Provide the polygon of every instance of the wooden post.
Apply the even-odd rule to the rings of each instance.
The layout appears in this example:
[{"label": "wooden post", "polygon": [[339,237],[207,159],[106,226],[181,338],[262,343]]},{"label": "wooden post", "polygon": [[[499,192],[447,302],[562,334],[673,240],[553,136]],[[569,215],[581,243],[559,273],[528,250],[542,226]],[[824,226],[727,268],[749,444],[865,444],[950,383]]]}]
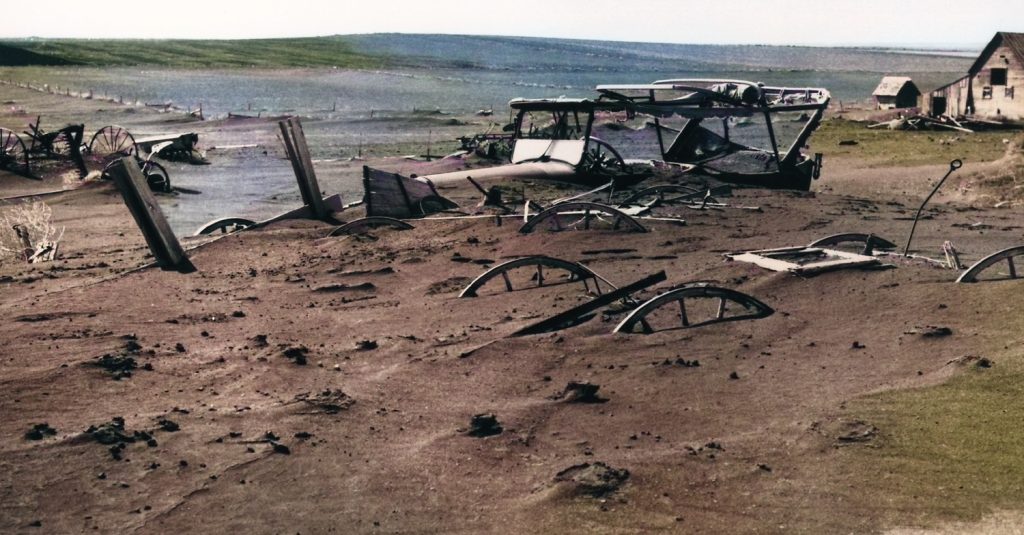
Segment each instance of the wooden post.
[{"label": "wooden post", "polygon": [[159,266],[166,270],[176,270],[183,273],[190,273],[196,271],[167,222],[137,162],[132,157],[124,157],[110,167],[110,172],[131,213],[143,234]]},{"label": "wooden post", "polygon": [[322,194],[317,181],[309,151],[300,121],[296,116],[283,121],[279,122],[285,147],[293,167],[304,204],[310,207],[313,218],[326,221],[331,219],[323,200]]}]

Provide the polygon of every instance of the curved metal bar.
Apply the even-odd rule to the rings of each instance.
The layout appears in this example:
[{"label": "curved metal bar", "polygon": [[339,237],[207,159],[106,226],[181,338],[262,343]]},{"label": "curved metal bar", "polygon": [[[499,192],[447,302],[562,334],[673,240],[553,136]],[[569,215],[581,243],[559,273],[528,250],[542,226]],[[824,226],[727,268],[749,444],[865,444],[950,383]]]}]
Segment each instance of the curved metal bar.
[{"label": "curved metal bar", "polygon": [[343,225],[333,230],[329,235],[331,237],[346,235],[363,233],[370,228],[382,226],[389,226],[401,230],[407,230],[414,229],[414,226],[404,221],[390,217],[380,216],[372,216],[354,220]]},{"label": "curved metal bar", "polygon": [[933,189],[921,204],[915,215],[913,224],[904,251],[904,257],[909,256],[909,251],[920,216],[925,206],[936,193],[950,175],[957,170],[962,167],[963,163],[960,159],[955,159],[950,162],[949,169],[942,179],[940,179]]},{"label": "curved metal bar", "polygon": [[960,275],[956,282],[959,283],[969,283],[978,282],[977,277],[981,272],[1002,260],[1006,260],[1008,264],[1009,274],[1009,279],[1014,279],[1019,278],[1013,258],[1017,256],[1024,256],[1024,246],[1015,246],[994,253],[978,261]]},{"label": "curved metal bar", "polygon": [[843,243],[857,242],[864,244],[864,248],[865,254],[870,254],[874,249],[887,250],[893,250],[897,248],[897,244],[873,234],[857,233],[841,233],[821,238],[809,244],[809,247],[825,247],[834,246]]},{"label": "curved metal bar", "polygon": [[504,280],[507,292],[515,291],[507,274],[509,270],[527,266],[536,266],[538,287],[544,286],[544,275],[542,267],[550,267],[564,270],[570,273],[569,282],[583,281],[585,287],[590,291],[588,280],[593,278],[596,294],[601,295],[600,283],[604,283],[614,291],[617,287],[582,264],[546,256],[538,255],[514,259],[493,267],[477,277],[459,294],[459,298],[478,297],[477,291],[489,281],[500,275]]},{"label": "curved metal bar", "polygon": [[542,221],[552,218],[560,231],[562,227],[557,220],[559,214],[583,212],[584,229],[589,229],[592,212],[608,214],[615,217],[611,227],[616,230],[623,227],[632,232],[647,232],[646,228],[633,218],[617,208],[597,203],[581,201],[574,201],[556,205],[542,211],[530,219],[519,229],[519,233],[530,233]]},{"label": "curved metal bar", "polygon": [[0,127],[0,169],[4,168],[8,168],[15,172],[27,175],[30,173],[28,154],[28,149],[22,139],[15,132],[5,128]]},{"label": "curved metal bar", "polygon": [[667,202],[672,202],[680,200],[686,200],[702,198],[705,194],[705,192],[697,188],[681,185],[660,185],[643,189],[619,203],[619,207],[624,206],[635,205],[642,198],[653,195],[657,195],[659,202],[666,202],[665,195],[665,193],[678,193],[683,196],[670,199]]},{"label": "curved metal bar", "polygon": [[[645,319],[654,310],[673,302],[679,302],[679,315],[681,322],[681,328],[690,328],[715,323],[763,318],[773,314],[775,310],[753,297],[734,290],[701,284],[696,284],[674,289],[650,299],[635,309],[614,328],[613,333],[632,333],[637,324],[641,325],[644,333],[654,332]],[[689,323],[684,302],[685,298],[716,298],[720,300],[716,317],[699,323]],[[742,315],[725,317],[727,305],[730,301],[738,304],[750,312]]]},{"label": "curved metal bar", "polygon": [[192,236],[206,235],[211,234],[219,230],[223,234],[234,232],[255,225],[254,221],[248,219],[236,217],[225,217],[208,222],[199,228]]}]

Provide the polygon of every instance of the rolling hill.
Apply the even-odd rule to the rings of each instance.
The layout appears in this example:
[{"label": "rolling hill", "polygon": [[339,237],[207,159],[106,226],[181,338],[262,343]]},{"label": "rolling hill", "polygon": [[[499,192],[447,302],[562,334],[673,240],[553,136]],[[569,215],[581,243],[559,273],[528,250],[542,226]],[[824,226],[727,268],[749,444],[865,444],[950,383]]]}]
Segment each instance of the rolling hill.
[{"label": "rolling hill", "polygon": [[139,40],[35,39],[0,41],[0,66],[45,65],[64,64],[94,66],[142,65],[193,68],[230,67],[338,67],[342,68],[431,67],[485,70],[623,72],[636,71],[663,72],[756,71],[893,72],[963,72],[970,63],[969,54],[953,52],[922,53],[908,50],[782,46],[662,44],[519,37],[401,34],[356,35],[282,39],[226,40]]}]

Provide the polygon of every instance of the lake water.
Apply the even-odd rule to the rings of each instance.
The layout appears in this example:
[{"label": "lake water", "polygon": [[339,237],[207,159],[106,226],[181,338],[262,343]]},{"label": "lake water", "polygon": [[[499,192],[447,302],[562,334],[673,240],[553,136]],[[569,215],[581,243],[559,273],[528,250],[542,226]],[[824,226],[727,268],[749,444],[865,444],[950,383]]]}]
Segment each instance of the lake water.
[{"label": "lake water", "polygon": [[[446,127],[436,118],[417,117],[413,110],[438,110],[463,117],[481,109],[494,109],[494,122],[506,122],[508,100],[519,97],[593,96],[593,86],[604,83],[644,83],[675,76],[664,68],[630,72],[621,68],[607,70],[595,65],[592,70],[480,69],[399,69],[384,71],[356,71],[328,69],[254,70],[192,70],[133,68],[0,68],[0,78],[64,88],[143,103],[171,103],[185,110],[202,106],[208,120],[234,113],[303,116],[314,159],[344,158],[355,154],[359,146],[419,142],[475,133],[479,126]],[[217,134],[217,144],[250,143],[254,138],[272,148],[266,155],[260,149],[245,153],[210,152],[211,166],[169,165],[173,184],[203,191],[203,195],[185,195],[162,202],[176,231],[190,234],[200,223],[229,214],[255,218],[267,217],[299,202],[289,165],[280,159],[281,151],[274,137],[274,124],[262,123],[258,135],[241,129]],[[790,71],[764,70],[683,72],[678,77],[744,79],[779,85],[828,88],[836,101],[867,101],[881,74],[867,71]],[[324,173],[320,183],[327,192],[342,192],[348,201],[358,199],[361,188],[359,173],[351,170],[341,174]],[[914,72],[914,79],[923,87],[935,87],[957,77],[951,72]],[[188,131],[186,125],[165,127]],[[210,147],[210,135],[202,145]],[[155,130],[141,134],[163,133]]]}]

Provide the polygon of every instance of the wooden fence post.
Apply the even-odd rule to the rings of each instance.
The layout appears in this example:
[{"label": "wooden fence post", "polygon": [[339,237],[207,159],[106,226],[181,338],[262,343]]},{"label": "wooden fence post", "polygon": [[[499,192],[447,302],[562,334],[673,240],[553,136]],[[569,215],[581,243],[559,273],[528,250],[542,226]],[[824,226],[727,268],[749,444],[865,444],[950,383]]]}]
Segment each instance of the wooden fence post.
[{"label": "wooden fence post", "polygon": [[176,270],[183,273],[190,273],[196,271],[167,222],[137,162],[131,157],[124,157],[109,168],[109,172],[146,240],[149,247],[160,267],[166,270]]},{"label": "wooden fence post", "polygon": [[303,203],[310,208],[313,218],[326,221],[332,220],[324,203],[321,191],[319,187],[306,141],[300,121],[296,116],[279,122],[285,147],[295,173]]}]

